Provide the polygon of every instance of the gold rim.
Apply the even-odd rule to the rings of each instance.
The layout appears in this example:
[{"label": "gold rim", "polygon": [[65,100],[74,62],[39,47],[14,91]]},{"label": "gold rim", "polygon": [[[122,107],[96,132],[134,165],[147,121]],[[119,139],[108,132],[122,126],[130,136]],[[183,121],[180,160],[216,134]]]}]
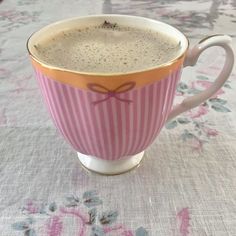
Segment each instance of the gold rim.
[{"label": "gold rim", "polygon": [[[111,74],[105,73],[96,73],[80,71],[70,70],[56,66],[48,64],[48,63],[42,61],[31,53],[30,49],[29,48],[29,42],[33,35],[39,31],[44,28],[44,27],[37,31],[36,31],[30,35],[28,39],[26,44],[27,50],[31,58],[37,62],[42,66],[46,68],[60,71],[90,76],[102,76],[106,77],[113,76],[117,76],[133,74],[140,73],[157,69],[165,67],[167,67],[173,64],[184,57],[189,47],[189,41],[185,34],[176,28],[170,25],[160,21],[158,21],[143,17],[139,17],[137,18],[143,18],[147,20],[150,20],[162,23],[168,25],[168,26],[177,30],[183,35],[187,43],[187,47],[186,48],[182,54],[176,58],[172,59],[172,60],[157,66],[142,70],[123,73],[109,73]],[[77,18],[72,18],[61,21],[58,21],[53,23],[47,26],[49,26],[60,22],[81,18],[86,18],[84,17],[75,17]],[[106,14],[102,15],[98,15],[88,16],[88,18],[91,17],[102,16],[106,16]],[[120,15],[114,14],[111,16],[125,16],[132,17],[132,16],[126,15]],[[133,17],[137,17],[137,16],[135,16]]]}]

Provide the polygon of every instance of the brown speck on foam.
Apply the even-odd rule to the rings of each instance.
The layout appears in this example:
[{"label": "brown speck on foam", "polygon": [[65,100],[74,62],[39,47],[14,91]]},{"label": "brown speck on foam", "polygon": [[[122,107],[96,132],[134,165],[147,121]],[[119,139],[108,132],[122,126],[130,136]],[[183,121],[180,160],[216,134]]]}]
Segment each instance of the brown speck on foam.
[{"label": "brown speck on foam", "polygon": [[113,28],[117,27],[117,23],[111,23],[105,20],[103,24],[102,25],[103,28],[109,28],[113,29]]}]

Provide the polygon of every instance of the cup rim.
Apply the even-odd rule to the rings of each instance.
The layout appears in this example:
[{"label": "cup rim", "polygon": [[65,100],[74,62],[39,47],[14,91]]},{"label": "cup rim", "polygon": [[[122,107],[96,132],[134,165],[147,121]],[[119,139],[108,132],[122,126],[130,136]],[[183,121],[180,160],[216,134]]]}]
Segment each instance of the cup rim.
[{"label": "cup rim", "polygon": [[[52,23],[47,25],[32,33],[28,38],[26,43],[26,47],[29,55],[31,58],[42,66],[49,69],[72,73],[77,74],[91,76],[104,76],[102,77],[117,76],[128,75],[132,74],[141,73],[170,66],[178,61],[184,57],[189,47],[189,41],[186,35],[177,28],[171,25],[164,22],[149,18],[145,17],[132,15],[114,14],[97,14],[95,15],[82,16],[76,17],[68,18],[58,21]],[[90,72],[75,70],[67,69],[59,66],[53,65],[42,60],[35,55],[34,54],[30,49],[30,41],[34,35],[43,30],[50,27],[64,23],[68,21],[72,21],[82,19],[90,18],[94,18],[96,17],[124,17],[137,18],[153,22],[159,23],[175,30],[182,35],[186,42],[186,47],[183,51],[179,56],[159,65],[140,70],[123,72],[115,72],[111,73],[99,72]]]}]

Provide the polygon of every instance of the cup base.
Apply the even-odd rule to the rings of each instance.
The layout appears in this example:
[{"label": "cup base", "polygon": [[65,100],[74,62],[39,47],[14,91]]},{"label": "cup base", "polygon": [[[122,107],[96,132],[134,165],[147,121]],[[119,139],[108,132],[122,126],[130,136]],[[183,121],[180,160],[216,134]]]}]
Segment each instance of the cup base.
[{"label": "cup base", "polygon": [[142,159],[144,154],[144,151],[143,151],[139,153],[131,156],[128,156],[121,160],[117,160],[111,161],[101,159],[91,156],[87,155],[77,152],[78,156],[79,159],[83,166],[89,170],[105,175],[116,175],[121,174],[130,170],[138,166]]}]

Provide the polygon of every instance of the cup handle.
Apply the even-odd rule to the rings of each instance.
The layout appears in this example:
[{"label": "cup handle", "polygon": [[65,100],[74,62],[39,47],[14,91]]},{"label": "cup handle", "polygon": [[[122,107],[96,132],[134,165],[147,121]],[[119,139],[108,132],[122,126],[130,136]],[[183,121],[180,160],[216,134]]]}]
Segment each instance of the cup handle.
[{"label": "cup handle", "polygon": [[223,85],[228,78],[233,68],[234,60],[234,55],[233,50],[230,44],[232,40],[230,36],[226,35],[213,35],[207,37],[203,39],[191,49],[188,50],[184,63],[184,67],[189,66],[194,66],[198,60],[201,53],[208,48],[213,46],[217,46],[222,47],[225,51],[225,55],[226,59],[222,70],[214,82],[210,87],[198,94],[190,97],[185,98],[182,102],[174,107],[168,116],[167,121],[169,121],[178,115],[199,105],[214,95]]}]

